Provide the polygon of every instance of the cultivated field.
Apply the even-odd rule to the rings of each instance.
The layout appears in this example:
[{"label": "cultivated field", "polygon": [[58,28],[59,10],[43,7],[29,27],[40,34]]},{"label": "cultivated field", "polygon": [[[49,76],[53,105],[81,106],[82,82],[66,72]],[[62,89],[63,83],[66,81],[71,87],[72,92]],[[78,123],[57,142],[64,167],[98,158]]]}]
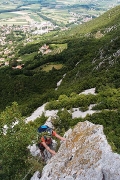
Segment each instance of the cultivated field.
[{"label": "cultivated field", "polygon": [[120,4],[120,2],[115,0],[105,0],[101,1],[97,0],[93,0],[91,4],[91,0],[65,0],[67,1],[61,0],[55,0],[57,1],[50,0],[41,4],[37,4],[37,3],[27,5],[25,1],[23,5],[23,3],[21,0],[17,1],[11,1],[9,0],[5,2],[4,0],[0,0],[0,11],[7,10],[11,10],[14,12],[8,12],[0,13],[0,25],[6,24],[11,25],[16,24],[20,25],[24,24],[28,24],[34,22],[40,22],[48,20],[55,23],[56,21],[56,24],[62,26],[67,25],[70,23],[77,23],[77,24],[81,23],[82,18],[84,22],[84,18],[89,17],[96,17],[102,14],[109,9],[116,5]]},{"label": "cultivated field", "polygon": [[53,69],[51,68],[60,69],[64,66],[61,64],[57,64],[51,63],[49,64],[48,64],[41,66],[42,70],[48,72],[51,70]]}]

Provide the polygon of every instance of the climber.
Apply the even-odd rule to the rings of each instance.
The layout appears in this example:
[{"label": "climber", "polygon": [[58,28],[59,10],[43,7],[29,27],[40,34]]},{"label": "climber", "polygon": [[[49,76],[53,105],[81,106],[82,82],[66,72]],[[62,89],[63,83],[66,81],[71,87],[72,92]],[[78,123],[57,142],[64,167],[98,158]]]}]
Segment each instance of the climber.
[{"label": "climber", "polygon": [[[61,141],[65,141],[67,139],[63,137],[62,137],[56,133],[57,132],[52,130],[52,129],[45,125],[41,126],[38,128],[38,132],[42,135],[41,136],[39,139],[39,143],[37,144],[41,152],[41,154],[44,160],[44,151],[45,149],[50,152],[52,156],[56,154],[56,153],[52,148],[52,136],[54,136],[61,140]],[[42,130],[43,129],[45,130]]]}]

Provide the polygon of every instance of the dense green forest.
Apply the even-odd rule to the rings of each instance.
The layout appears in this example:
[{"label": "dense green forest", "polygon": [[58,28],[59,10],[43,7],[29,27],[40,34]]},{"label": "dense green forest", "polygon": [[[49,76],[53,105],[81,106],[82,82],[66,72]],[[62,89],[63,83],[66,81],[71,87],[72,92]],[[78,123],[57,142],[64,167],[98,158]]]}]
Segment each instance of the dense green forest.
[{"label": "dense green forest", "polygon": [[[29,170],[32,169],[27,178],[29,179],[33,172],[39,168],[41,170],[44,164],[43,164],[32,157],[26,147],[33,141],[36,141],[36,131],[37,127],[45,122],[47,118],[44,114],[33,122],[26,124],[23,120],[38,107],[47,102],[46,109],[58,109],[58,118],[53,119],[53,124],[62,136],[66,130],[73,127],[80,121],[88,120],[94,123],[103,125],[105,134],[114,152],[120,153],[120,70],[120,18],[120,6],[118,6],[111,10],[110,10],[101,16],[89,22],[67,31],[62,32],[58,32],[54,35],[39,37],[39,41],[33,43],[23,44],[16,46],[16,59],[21,58],[25,66],[21,69],[13,69],[12,66],[0,68],[0,113],[0,174],[0,178],[6,180],[13,179],[11,180],[22,179]],[[83,111],[87,111],[89,104],[95,104],[94,109],[100,111],[92,115],[88,115],[84,118],[78,118],[72,119],[71,113],[66,111],[78,106]],[[39,48],[44,44],[48,44],[52,51],[52,52],[45,55],[39,52]],[[96,88],[97,95],[79,95],[82,91],[91,88]],[[53,68],[48,71],[44,70],[43,66],[48,66],[52,64],[62,64],[60,69]],[[8,127],[7,133],[4,133],[3,128],[6,123]],[[62,82],[56,91],[57,83],[63,78]],[[12,126],[18,119],[19,123],[13,127]]]}]

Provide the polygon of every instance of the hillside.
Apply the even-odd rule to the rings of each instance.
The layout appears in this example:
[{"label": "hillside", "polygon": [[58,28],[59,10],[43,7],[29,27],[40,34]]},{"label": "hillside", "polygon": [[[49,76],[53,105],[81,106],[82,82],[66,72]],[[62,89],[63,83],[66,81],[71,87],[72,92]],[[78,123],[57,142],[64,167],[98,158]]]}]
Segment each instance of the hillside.
[{"label": "hillside", "polygon": [[[109,85],[112,87],[119,87],[119,45],[119,12],[120,5],[114,9],[106,13],[100,17],[96,19],[81,26],[78,26],[70,31],[61,32],[52,36],[43,36],[43,39],[37,40],[37,43],[29,43],[26,45],[20,45],[15,49],[16,59],[22,59],[22,63],[21,61],[20,64],[24,64],[24,68],[20,70],[18,69],[14,70],[11,68],[4,68],[0,69],[1,87],[0,96],[1,110],[11,103],[11,102],[16,101],[20,104],[24,104],[29,108],[32,104],[31,110],[38,106],[40,103],[40,99],[45,98],[47,102],[46,95],[48,99],[52,98],[56,98],[62,93],[68,95],[73,92],[80,93],[82,90],[87,89],[92,87],[96,87],[98,92],[99,86],[105,85]],[[41,71],[44,66],[48,66],[48,62],[50,64],[63,64],[62,68],[58,70],[54,68],[50,72]],[[49,48],[53,51],[50,54],[42,56],[39,52],[40,47],[45,43],[51,47]],[[57,91],[53,91],[56,87],[57,83],[62,77],[66,73],[67,73],[60,86]],[[15,63],[14,61],[10,63]],[[30,102],[29,97],[31,97]]]},{"label": "hillside", "polygon": [[[26,148],[32,141],[36,142],[36,130],[38,126],[46,122],[47,118],[44,113],[33,122],[25,123],[24,119],[36,109],[46,103],[45,110],[58,110],[57,118],[53,118],[53,125],[62,136],[69,128],[73,128],[79,122],[89,121],[95,124],[103,125],[105,134],[108,142],[115,153],[120,153],[120,100],[120,36],[120,6],[118,6],[103,14],[103,15],[89,22],[66,31],[52,33],[38,37],[32,42],[24,43],[24,40],[17,44],[14,50],[15,54],[15,58],[12,59],[9,66],[0,67],[0,105],[1,103],[0,112],[0,131],[1,135],[0,140],[0,175],[3,180],[14,179],[12,180],[22,179],[31,167],[34,167],[34,171],[42,169],[44,165],[42,162],[38,163],[29,153]],[[90,105],[95,105],[91,107],[98,112],[84,117],[72,118],[72,111],[77,108],[85,113],[88,110]],[[81,94],[82,91],[91,88],[95,88],[95,94]],[[8,131],[4,134],[4,125],[8,125]],[[17,66],[23,65],[21,69],[16,69]],[[31,172],[28,179],[32,176]],[[18,124],[15,123],[19,120]],[[20,59],[22,61],[16,61]]]}]

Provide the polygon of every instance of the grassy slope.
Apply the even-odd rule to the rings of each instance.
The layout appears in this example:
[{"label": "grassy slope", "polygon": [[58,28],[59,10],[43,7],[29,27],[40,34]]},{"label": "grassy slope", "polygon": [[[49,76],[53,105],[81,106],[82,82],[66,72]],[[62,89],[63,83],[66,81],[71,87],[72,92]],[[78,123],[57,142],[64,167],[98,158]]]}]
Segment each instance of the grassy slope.
[{"label": "grassy slope", "polygon": [[[68,35],[64,36],[63,34],[63,38],[65,41],[66,37],[67,37],[72,34],[72,36],[68,39],[70,39],[68,45],[68,53],[66,50],[66,54],[70,55],[72,60],[72,53],[73,51],[74,60],[76,55],[76,61],[74,62],[72,61],[74,66],[77,62],[81,61],[80,66],[81,67],[74,68],[69,74],[68,79],[66,75],[66,81],[65,79],[63,80],[70,83],[69,87],[70,86],[74,84],[74,82],[70,80],[74,77],[78,70],[82,72],[84,71],[83,76],[85,79],[85,75],[86,73],[86,78],[90,75],[90,71],[94,68],[91,63],[94,58],[95,58],[96,54],[100,53],[99,49],[101,48],[108,48],[108,50],[111,48],[112,48],[113,44],[111,43],[110,45],[110,41],[115,38],[118,37],[119,31],[119,20],[120,16],[119,9],[120,11],[120,6],[119,6],[114,9],[109,11],[100,17],[92,21],[81,26],[77,26],[76,28],[71,30],[72,31],[65,33]],[[101,31],[102,32],[104,36],[100,39],[94,39],[95,34],[99,31]],[[119,37],[116,41],[116,47],[114,47],[113,52],[111,51],[111,55],[119,49]],[[103,32],[113,26],[117,26],[117,28],[112,31],[108,33],[105,33]],[[89,34],[88,37],[83,40],[83,36],[87,34]],[[107,56],[109,55],[110,57],[110,51],[109,54],[106,54]],[[108,19],[108,18],[110,14],[110,19]],[[99,74],[99,72],[96,72],[96,74]],[[71,62],[71,61],[69,63],[73,64]],[[65,85],[63,82],[63,86]],[[68,85],[67,83],[66,88]],[[105,52],[106,53],[107,53],[107,51]],[[71,55],[70,53],[71,51]],[[86,62],[86,66],[85,64]],[[71,79],[70,77],[71,75]]]},{"label": "grassy slope", "polygon": [[72,39],[73,36],[73,38],[78,35],[79,36],[86,35],[84,34],[90,33],[95,30],[100,30],[98,29],[103,27],[104,28],[105,26],[109,26],[109,22],[110,23],[114,24],[115,22],[113,21],[117,18],[118,20],[119,16],[120,6],[118,6],[114,8],[113,9],[108,11],[99,17],[94,19],[93,20],[88,22],[81,25],[76,26],[76,27],[71,29],[71,30],[66,32],[66,34],[64,31],[63,35],[64,37],[64,35],[68,37],[69,35]]}]

